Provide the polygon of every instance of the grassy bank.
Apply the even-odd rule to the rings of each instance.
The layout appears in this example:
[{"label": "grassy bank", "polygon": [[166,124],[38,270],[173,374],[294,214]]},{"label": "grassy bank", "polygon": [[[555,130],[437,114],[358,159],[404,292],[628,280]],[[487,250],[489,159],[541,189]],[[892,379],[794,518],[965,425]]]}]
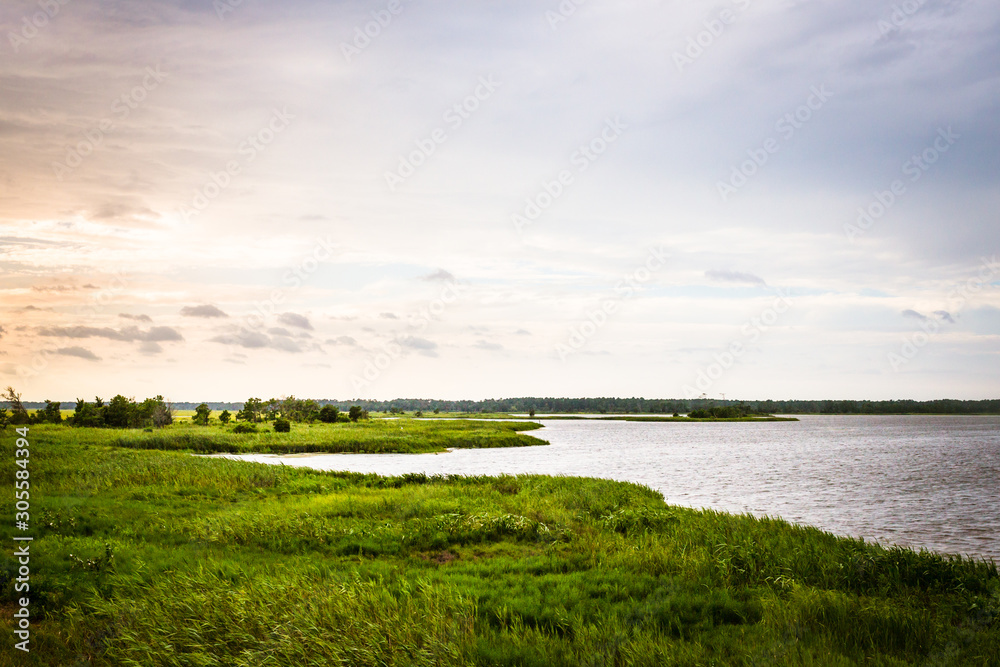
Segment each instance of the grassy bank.
[{"label": "grassy bank", "polygon": [[496,422],[451,420],[427,421],[407,419],[391,420],[372,419],[355,423],[319,424],[294,424],[290,433],[277,433],[267,424],[259,425],[260,433],[234,434],[232,426],[215,425],[204,427],[182,422],[157,430],[107,430],[81,435],[112,446],[138,449],[185,450],[201,453],[271,453],[280,454],[303,453],[419,453],[442,452],[449,448],[483,448],[528,446],[546,444],[543,440],[523,435],[520,431],[538,429],[540,425],[530,422]]},{"label": "grassy bank", "polygon": [[[49,427],[31,427],[31,549],[32,651],[9,664],[76,666],[406,665],[851,665],[997,665],[1000,658],[1000,576],[993,565],[900,549],[887,549],[772,520],[669,507],[658,494],[641,486],[600,480],[527,476],[486,478],[377,477],[193,457],[185,453],[116,447],[105,432]],[[3,616],[0,664],[14,653],[10,624],[16,564],[8,547],[0,555]],[[14,433],[0,432],[5,494],[13,495]]]}]

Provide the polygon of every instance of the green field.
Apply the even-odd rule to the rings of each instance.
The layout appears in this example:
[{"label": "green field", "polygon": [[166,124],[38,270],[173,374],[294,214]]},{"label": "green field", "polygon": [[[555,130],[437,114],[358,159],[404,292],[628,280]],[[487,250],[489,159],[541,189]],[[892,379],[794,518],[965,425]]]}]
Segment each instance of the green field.
[{"label": "green field", "polygon": [[204,427],[182,421],[158,430],[149,429],[107,430],[97,432],[101,442],[112,446],[140,449],[185,450],[201,453],[342,453],[423,453],[442,452],[450,448],[482,448],[511,447],[548,444],[543,440],[518,433],[542,427],[532,422],[391,419],[387,420],[374,419],[350,423],[326,424],[294,424],[290,433],[276,433],[269,424],[257,424],[260,432],[251,434],[235,434],[232,426],[215,425]]},{"label": "green field", "polygon": [[[528,476],[484,478],[377,477],[191,456],[189,452],[139,449],[199,429],[181,425],[153,434],[42,425],[30,428],[32,641],[30,655],[15,651],[11,620],[19,595],[13,591],[17,568],[7,527],[1,574],[3,618],[0,664],[73,666],[430,665],[1000,665],[1000,575],[992,564],[868,544],[773,520],[670,507],[659,494],[639,485],[589,479]],[[294,426],[291,435],[261,434],[270,449],[318,442],[371,444],[412,428],[418,448],[533,439],[512,431],[478,431],[477,422],[374,422],[370,425]],[[11,427],[0,433],[5,492],[12,499],[16,435]],[[202,427],[210,441],[228,443],[220,427]],[[5,526],[13,527],[13,509],[8,501]]]}]

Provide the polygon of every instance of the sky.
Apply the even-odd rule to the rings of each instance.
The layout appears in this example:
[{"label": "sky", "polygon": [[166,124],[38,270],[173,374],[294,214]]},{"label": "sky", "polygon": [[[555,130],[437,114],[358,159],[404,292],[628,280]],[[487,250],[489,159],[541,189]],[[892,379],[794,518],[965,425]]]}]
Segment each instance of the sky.
[{"label": "sky", "polygon": [[989,0],[770,0],[356,1],[172,0],[168,1],[6,0],[0,8],[0,385],[12,385],[28,400],[163,395],[175,401],[233,401],[260,397],[481,399],[517,396],[785,399],[997,398],[1000,392],[1000,5]]}]

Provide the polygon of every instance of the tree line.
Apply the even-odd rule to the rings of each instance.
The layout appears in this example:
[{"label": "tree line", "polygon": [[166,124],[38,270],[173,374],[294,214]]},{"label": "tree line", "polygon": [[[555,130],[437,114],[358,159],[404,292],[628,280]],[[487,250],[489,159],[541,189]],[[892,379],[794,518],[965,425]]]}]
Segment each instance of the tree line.
[{"label": "tree line", "polygon": [[[457,412],[462,413],[528,413],[532,410],[538,413],[653,414],[686,414],[692,411],[733,406],[754,414],[863,414],[878,415],[903,414],[1000,414],[1000,400],[968,400],[944,399],[927,401],[901,400],[874,401],[866,400],[764,400],[756,401],[697,399],[659,399],[603,397],[592,398],[521,397],[523,398],[493,399],[477,401],[465,400],[398,399],[386,401],[358,400],[352,401],[371,413]],[[319,403],[337,405],[342,408],[352,402],[323,399]]]},{"label": "tree line", "polygon": [[363,400],[345,401],[325,399],[273,398],[266,400],[253,397],[242,403],[171,404],[159,396],[139,402],[119,394],[106,402],[97,396],[92,403],[78,398],[73,416],[62,419],[60,402],[46,400],[32,413],[11,386],[0,397],[9,407],[0,408],[0,429],[8,424],[64,423],[76,426],[127,428],[162,426],[172,423],[176,408],[195,409],[194,423],[208,425],[217,406],[226,406],[216,418],[223,424],[235,421],[251,424],[266,422],[307,422],[333,423],[367,419],[370,413],[403,414],[412,413],[418,416],[428,413],[585,413],[608,414],[689,414],[695,412],[713,414],[826,414],[888,415],[899,414],[1000,414],[1000,399],[970,400],[944,399],[926,401],[904,400],[871,401],[867,400],[776,400],[748,401],[700,399],[687,400],[603,397],[599,398],[571,398],[531,397],[479,400],[396,399],[388,401]]},{"label": "tree line", "polygon": [[44,406],[31,413],[21,400],[21,395],[9,385],[0,397],[7,402],[9,408],[0,408],[0,428],[11,425],[26,425],[48,423],[85,427],[131,428],[158,427],[172,423],[175,410],[161,395],[140,402],[119,394],[106,402],[98,396],[92,403],[82,399],[77,400],[73,415],[63,418],[61,402],[45,400]]},{"label": "tree line", "polygon": [[[0,396],[0,401],[7,403],[8,408],[0,408],[0,427],[49,423],[92,428],[138,428],[161,427],[173,423],[176,412],[176,407],[160,395],[140,401],[120,394],[107,401],[99,397],[89,402],[84,399],[77,399],[73,415],[63,418],[61,402],[47,400],[32,413],[21,399],[21,395],[10,386]],[[356,422],[369,418],[369,412],[359,405],[352,405],[341,411],[339,406],[330,404],[322,405],[314,399],[299,399],[292,397],[264,400],[252,397],[245,401],[235,415],[225,408],[216,418],[225,426],[231,421],[244,422],[251,425],[263,422],[273,422],[276,431],[287,431],[291,422],[321,422],[325,423]],[[206,426],[211,422],[213,410],[208,403],[201,403],[194,408],[193,424]]]}]

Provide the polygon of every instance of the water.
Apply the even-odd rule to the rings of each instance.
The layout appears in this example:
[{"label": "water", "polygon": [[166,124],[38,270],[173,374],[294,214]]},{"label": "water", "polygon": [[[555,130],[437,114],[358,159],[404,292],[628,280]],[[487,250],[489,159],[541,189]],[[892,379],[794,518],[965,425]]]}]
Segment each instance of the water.
[{"label": "water", "polygon": [[540,420],[546,427],[529,433],[550,441],[550,446],[506,449],[460,450],[440,454],[400,455],[239,456],[234,458],[325,469],[397,475],[407,473],[485,475],[524,473],[597,477],[641,483],[659,491],[671,504],[780,517],[790,521],[879,542],[1000,560],[1000,417],[898,416],[803,416],[799,422],[695,423]]}]

